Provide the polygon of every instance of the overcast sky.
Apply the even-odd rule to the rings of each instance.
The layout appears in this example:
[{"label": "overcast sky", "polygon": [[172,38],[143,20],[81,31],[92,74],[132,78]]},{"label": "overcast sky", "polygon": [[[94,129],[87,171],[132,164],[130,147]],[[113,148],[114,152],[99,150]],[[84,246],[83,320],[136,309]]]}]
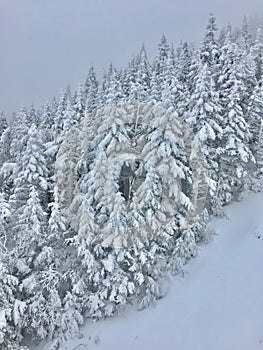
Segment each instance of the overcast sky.
[{"label": "overcast sky", "polygon": [[60,89],[69,84],[75,89],[79,80],[85,80],[88,69],[92,64],[100,75],[110,62],[119,67],[126,64],[131,56],[137,53],[144,41],[150,59],[155,54],[160,37],[164,33],[170,42],[176,44],[181,40],[188,40],[198,42],[202,39],[209,13],[213,12],[217,17],[218,27],[231,22],[234,26],[240,23],[244,15],[263,15],[263,0],[0,0],[0,108],[10,115],[12,111],[16,111],[23,104],[27,106],[33,102],[38,106],[60,93]]}]

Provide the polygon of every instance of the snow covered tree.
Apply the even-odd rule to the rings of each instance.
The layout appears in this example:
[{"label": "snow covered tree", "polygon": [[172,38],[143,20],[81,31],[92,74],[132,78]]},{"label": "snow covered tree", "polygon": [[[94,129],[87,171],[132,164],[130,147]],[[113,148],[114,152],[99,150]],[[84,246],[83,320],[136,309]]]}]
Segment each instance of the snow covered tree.
[{"label": "snow covered tree", "polygon": [[[84,117],[85,113],[85,102],[84,87],[82,82],[80,82],[77,89],[74,99],[75,121],[79,121]],[[67,100],[65,112],[69,105]],[[65,115],[64,113],[64,117],[65,119]]]},{"label": "snow covered tree", "polygon": [[170,48],[167,42],[165,35],[162,35],[161,41],[160,41],[158,49],[158,54],[154,67],[158,73],[158,74],[161,80],[163,72],[165,72],[166,68],[166,64],[169,56]]},{"label": "snow covered tree", "polygon": [[19,344],[22,339],[21,328],[21,318],[23,318],[26,308],[26,304],[16,299],[16,291],[18,283],[17,278],[12,275],[8,269],[2,258],[3,254],[1,247],[0,248],[0,345],[2,349],[11,350],[19,350]]},{"label": "snow covered tree", "polygon": [[193,129],[196,138],[201,143],[201,150],[208,163],[208,172],[210,188],[208,198],[207,198],[209,209],[214,210],[210,207],[213,206],[213,199],[216,193],[215,191],[219,178],[219,158],[222,151],[221,139],[223,132],[223,119],[221,114],[221,110],[218,93],[215,90],[215,86],[212,73],[207,63],[204,64],[200,61],[199,71],[194,82],[195,86],[195,90],[190,99],[188,116],[185,112],[186,121]]},{"label": "snow covered tree", "polygon": [[191,109],[186,120],[193,128],[195,133],[199,140],[203,142],[210,141],[214,141],[222,131],[220,124],[222,124],[222,119],[220,115],[219,100],[218,96],[215,90],[211,72],[209,69],[207,64],[200,64],[199,73],[196,78],[195,87],[195,91],[191,98],[191,102],[190,103]]},{"label": "snow covered tree", "polygon": [[0,137],[0,169],[4,163],[9,160],[10,160],[10,146],[11,142],[10,135],[10,129],[11,128],[7,127],[2,130],[2,133]]},{"label": "snow covered tree", "polygon": [[244,52],[244,54],[248,54],[252,45],[252,41],[251,34],[249,28],[249,27],[246,16],[245,18],[244,16],[241,29],[239,37],[239,40],[238,40]]},{"label": "snow covered tree", "polygon": [[54,122],[52,126],[52,131],[55,138],[59,138],[64,128],[64,123],[63,125],[65,110],[66,112],[67,103],[68,99],[72,98],[71,97],[69,89],[63,91],[56,107]]},{"label": "snow covered tree", "polygon": [[35,108],[33,104],[31,104],[30,109],[27,115],[27,122],[30,127],[33,123],[34,124],[37,126],[39,125],[40,119],[39,121],[39,116],[38,112]]},{"label": "snow covered tree", "polygon": [[25,203],[28,198],[28,194],[31,186],[34,186],[40,194],[40,199],[43,205],[47,205],[47,194],[48,186],[47,182],[48,172],[45,159],[44,152],[44,146],[41,141],[41,132],[37,130],[33,124],[28,132],[26,146],[25,150],[21,157],[21,161],[19,164],[20,168],[16,179],[14,183],[14,191],[11,199],[13,203],[15,210]]},{"label": "snow covered tree", "polygon": [[261,29],[259,28],[257,31],[257,33],[255,43],[251,50],[252,50],[252,55],[254,59],[255,63],[255,75],[258,83],[262,83],[263,79],[263,34]]},{"label": "snow covered tree", "polygon": [[55,350],[59,348],[66,340],[79,336],[79,328],[83,323],[83,318],[80,311],[77,307],[77,303],[73,295],[68,291],[62,303],[61,314],[57,320],[58,328],[55,333],[55,336],[48,348],[50,350]]},{"label": "snow covered tree", "polygon": [[191,81],[189,81],[190,67],[192,59],[193,53],[194,55],[193,49],[188,42],[181,42],[176,50],[175,55],[175,73],[180,83],[188,88],[188,84],[191,84]]},{"label": "snow covered tree", "polygon": [[28,125],[27,114],[25,107],[22,107],[19,113],[17,113],[13,119],[10,124],[10,135],[11,139],[10,152],[10,156],[13,161],[19,161],[24,150],[25,150],[26,144],[26,138],[28,129],[31,125]]},{"label": "snow covered tree", "polygon": [[98,88],[99,84],[97,80],[95,72],[93,67],[91,67],[88,73],[88,74],[84,87],[84,98],[87,112],[91,112],[96,109],[97,105],[96,106],[98,95]]},{"label": "snow covered tree", "polygon": [[246,121],[242,106],[242,98],[245,90],[242,67],[242,61],[238,53],[237,45],[231,41],[229,35],[223,48],[222,46],[220,60],[221,64],[220,75],[218,79],[220,99],[221,103],[222,113],[224,119],[223,128],[223,140],[222,147],[225,149],[220,162],[220,173],[223,180],[224,197],[223,202],[228,202],[231,198],[236,197],[238,193],[248,185],[248,170],[247,165],[249,161],[254,161],[251,152],[248,146],[249,137],[249,127]]},{"label": "snow covered tree", "polygon": [[6,245],[8,232],[8,224],[11,218],[11,209],[9,204],[5,197],[5,194],[1,192],[0,195],[0,252],[2,249],[6,249]]},{"label": "snow covered tree", "polygon": [[149,103],[157,104],[160,102],[161,98],[161,94],[160,87],[158,83],[157,71],[153,70],[150,82],[150,86]]},{"label": "snow covered tree", "polygon": [[108,73],[105,78],[104,85],[104,94],[103,98],[105,105],[113,105],[118,103],[124,98],[124,94],[122,90],[122,87],[119,75],[116,69],[111,65],[110,66],[108,72]]},{"label": "snow covered tree", "polygon": [[160,90],[161,90],[162,86],[163,88],[165,83],[165,78],[167,74],[167,63],[170,53],[170,48],[167,42],[167,38],[163,35],[159,44],[158,51],[158,55],[154,61],[153,66],[153,71],[156,77],[157,83]]},{"label": "snow covered tree", "polygon": [[135,71],[133,79],[132,80],[132,76],[130,79],[129,96],[129,101],[132,102],[138,101],[141,102],[147,100],[149,92],[150,86],[151,68],[149,63],[144,45],[143,45],[141,49],[140,53],[134,62],[135,62],[136,66],[134,67]]},{"label": "snow covered tree", "polygon": [[261,168],[262,166],[261,162],[262,158],[262,147],[261,143],[262,143],[261,139],[263,118],[263,93],[262,86],[257,85],[249,99],[247,120],[249,121],[249,127],[250,135],[249,144],[257,164],[257,168]]},{"label": "snow covered tree", "polygon": [[[243,81],[243,90],[241,96],[241,105],[243,112],[246,117],[247,113],[247,110],[249,102],[249,99],[255,88],[257,84],[256,73],[256,69],[252,48],[251,49],[248,54],[245,54],[243,49],[241,53],[240,54],[241,59],[240,64],[241,71],[242,73],[241,78]],[[249,122],[248,120],[245,121]]]},{"label": "snow covered tree", "polygon": [[6,118],[3,112],[1,112],[0,115],[0,137],[1,137],[3,133],[6,129],[8,126]]},{"label": "snow covered tree", "polygon": [[216,38],[217,27],[216,26],[216,20],[215,16],[211,13],[209,19],[206,29],[205,36],[202,43],[200,50],[200,58],[203,64],[207,64],[213,75],[215,71],[215,66],[219,56],[217,39]]},{"label": "snow covered tree", "polygon": [[63,118],[63,134],[66,134],[72,127],[72,126],[76,124],[79,119],[80,115],[82,115],[83,112],[84,114],[83,109],[79,116],[78,117],[78,112],[75,111],[72,105],[72,103],[70,99],[68,99],[66,109]]},{"label": "snow covered tree", "polygon": [[45,240],[46,218],[46,214],[43,210],[37,193],[34,187],[31,187],[26,203],[17,210],[16,221],[12,228],[13,234],[13,238],[16,244],[14,251],[18,272],[23,276],[34,269],[34,262],[41,249]]},{"label": "snow covered tree", "polygon": [[[193,83],[193,82],[198,74],[199,69],[200,65],[200,58],[199,50],[195,50],[192,54],[191,61],[189,67],[188,81],[187,88],[183,90],[186,91],[191,95],[194,92],[195,86]],[[187,110],[187,105],[186,108]]]},{"label": "snow covered tree", "polygon": [[173,49],[171,49],[170,54],[167,60],[166,69],[163,75],[163,85],[160,90],[161,91],[160,104],[164,107],[173,111],[178,112],[180,116],[184,116],[183,115],[185,111],[185,107],[188,102],[188,96],[184,87],[179,81],[176,74],[175,67],[175,58]]},{"label": "snow covered tree", "polygon": [[49,103],[47,102],[46,102],[43,107],[41,115],[40,127],[42,131],[43,137],[43,142],[46,143],[51,141],[54,137],[52,129],[55,122],[54,113],[52,113],[52,109]]},{"label": "snow covered tree", "polygon": [[46,223],[46,214],[43,208],[47,205],[48,199],[46,194],[47,188],[47,178],[48,174],[45,165],[45,161],[41,150],[43,146],[34,125],[29,130],[26,149],[22,157],[19,172],[14,182],[14,189],[10,199],[12,217],[12,221],[9,225],[9,233],[7,237],[7,244],[10,250],[10,254],[12,258],[12,268],[19,279],[19,289],[23,284],[30,283],[32,287],[23,289],[23,295],[24,301],[29,300],[30,294],[36,287],[34,274],[37,269],[35,262],[45,245]]}]

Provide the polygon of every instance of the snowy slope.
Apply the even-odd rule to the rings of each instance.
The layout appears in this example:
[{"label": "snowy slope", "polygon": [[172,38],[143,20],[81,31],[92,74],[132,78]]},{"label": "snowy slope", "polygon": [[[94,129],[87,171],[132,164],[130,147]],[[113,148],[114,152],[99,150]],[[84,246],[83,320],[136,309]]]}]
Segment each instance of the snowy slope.
[{"label": "snowy slope", "polygon": [[140,312],[129,310],[123,315],[94,324],[88,323],[82,328],[83,338],[70,341],[64,345],[63,350],[141,350],[153,350],[157,349],[174,350],[258,350],[263,349],[263,215],[263,193],[252,194],[242,202],[232,204],[226,208],[227,218],[215,220],[209,225],[217,231],[209,244],[201,246],[199,256],[186,266],[186,273],[184,278],[174,277],[169,284],[166,297],[157,302],[155,306]]}]

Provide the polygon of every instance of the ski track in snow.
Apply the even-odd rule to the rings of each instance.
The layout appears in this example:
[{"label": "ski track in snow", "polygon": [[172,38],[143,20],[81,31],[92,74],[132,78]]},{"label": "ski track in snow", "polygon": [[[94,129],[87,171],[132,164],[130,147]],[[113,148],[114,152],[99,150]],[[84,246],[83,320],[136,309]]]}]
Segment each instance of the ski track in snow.
[{"label": "ski track in snow", "polygon": [[263,193],[249,195],[243,202],[232,204],[225,208],[228,218],[214,219],[208,227],[215,230],[216,234],[208,244],[200,246],[198,257],[190,261],[185,268],[186,272],[183,278],[177,277],[171,278],[166,297],[156,302],[154,306],[140,312],[132,310],[128,310],[123,314],[116,317],[95,323],[87,322],[82,329],[83,338],[69,341],[61,348],[65,350],[162,350],[263,350],[263,208]]}]

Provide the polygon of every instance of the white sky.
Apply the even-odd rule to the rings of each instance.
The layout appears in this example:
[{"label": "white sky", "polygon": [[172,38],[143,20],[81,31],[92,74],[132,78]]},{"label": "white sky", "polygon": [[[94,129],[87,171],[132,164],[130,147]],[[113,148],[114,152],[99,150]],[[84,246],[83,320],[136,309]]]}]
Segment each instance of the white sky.
[{"label": "white sky", "polygon": [[130,57],[138,52],[143,41],[151,58],[156,52],[158,43],[163,33],[167,36],[168,40],[176,45],[180,40],[200,41],[203,35],[209,13],[214,11],[219,27],[230,22],[234,25],[240,24],[244,15],[263,15],[263,0],[0,0],[0,108],[10,115],[12,111],[18,110],[22,104],[28,106],[32,101],[38,106],[60,93],[60,89],[69,84],[75,89],[79,80],[85,80],[88,69],[92,63],[100,76],[104,68],[107,68],[110,62],[118,66],[126,65]]}]

